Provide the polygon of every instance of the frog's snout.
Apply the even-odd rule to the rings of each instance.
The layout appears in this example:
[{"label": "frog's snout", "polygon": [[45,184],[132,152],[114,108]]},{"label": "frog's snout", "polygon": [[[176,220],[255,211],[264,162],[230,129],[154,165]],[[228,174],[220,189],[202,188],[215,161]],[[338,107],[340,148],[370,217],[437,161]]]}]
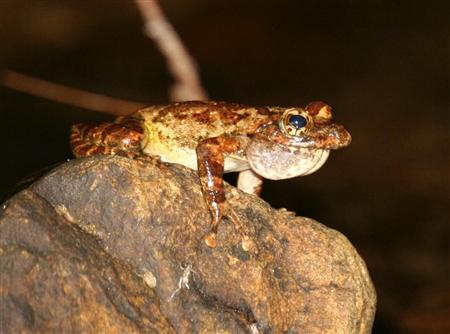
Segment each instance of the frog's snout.
[{"label": "frog's snout", "polygon": [[335,135],[337,147],[336,148],[346,147],[347,146],[351,144],[352,138],[349,132],[341,125],[336,125],[337,129],[336,130],[336,135]]},{"label": "frog's snout", "polygon": [[339,149],[347,146],[352,142],[352,138],[349,132],[342,125],[338,124],[330,124],[332,125],[327,125],[323,127],[316,132],[316,143],[318,148],[327,149]]}]

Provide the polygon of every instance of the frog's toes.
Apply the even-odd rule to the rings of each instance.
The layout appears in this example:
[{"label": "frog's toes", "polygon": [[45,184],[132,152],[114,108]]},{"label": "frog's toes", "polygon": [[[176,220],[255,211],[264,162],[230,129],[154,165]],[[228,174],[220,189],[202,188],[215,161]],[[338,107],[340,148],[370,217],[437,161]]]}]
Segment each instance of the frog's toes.
[{"label": "frog's toes", "polygon": [[155,156],[139,153],[133,157],[133,158],[138,161],[144,163],[153,163],[159,161],[159,156]]},{"label": "frog's toes", "polygon": [[207,246],[212,247],[210,248],[215,248],[217,245],[217,236],[215,232],[209,232],[204,238],[204,240]]}]

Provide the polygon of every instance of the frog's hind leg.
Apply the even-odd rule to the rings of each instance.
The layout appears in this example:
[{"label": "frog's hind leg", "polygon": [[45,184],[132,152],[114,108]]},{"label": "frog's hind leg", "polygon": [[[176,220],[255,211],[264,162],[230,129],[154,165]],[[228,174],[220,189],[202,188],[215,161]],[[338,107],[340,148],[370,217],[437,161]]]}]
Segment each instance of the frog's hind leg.
[{"label": "frog's hind leg", "polygon": [[70,140],[72,151],[75,157],[83,157],[100,154],[115,155],[115,154],[133,158],[140,154],[141,144],[144,135],[144,131],[139,120],[130,118],[123,117],[118,119],[113,123],[106,123],[93,126],[94,125],[77,124],[71,127],[71,140]]}]

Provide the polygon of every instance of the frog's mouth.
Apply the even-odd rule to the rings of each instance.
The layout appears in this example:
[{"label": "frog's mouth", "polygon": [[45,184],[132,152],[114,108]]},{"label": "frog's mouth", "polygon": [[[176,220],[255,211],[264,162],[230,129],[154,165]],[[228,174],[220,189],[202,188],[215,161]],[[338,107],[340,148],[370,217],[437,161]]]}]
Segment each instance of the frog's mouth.
[{"label": "frog's mouth", "polygon": [[264,178],[273,180],[286,179],[310,174],[318,170],[326,161],[329,155],[329,149],[325,149],[285,146],[273,142],[262,136],[255,136],[246,149],[246,154],[252,170]]}]

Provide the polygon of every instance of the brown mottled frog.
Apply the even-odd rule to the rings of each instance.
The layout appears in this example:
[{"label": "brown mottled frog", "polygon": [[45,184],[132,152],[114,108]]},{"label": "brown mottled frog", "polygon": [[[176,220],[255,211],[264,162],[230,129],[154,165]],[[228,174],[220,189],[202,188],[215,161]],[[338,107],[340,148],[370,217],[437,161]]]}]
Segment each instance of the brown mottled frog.
[{"label": "brown mottled frog", "polygon": [[275,180],[311,174],[320,168],[328,158],[330,150],[348,146],[352,140],[349,132],[341,125],[334,123],[331,108],[323,102],[313,102],[302,108],[256,107],[224,102],[208,102],[190,101],[166,105],[150,106],[137,111],[129,116],[119,117],[113,122],[96,125],[77,124],[72,127],[71,136],[71,144],[73,153],[77,158],[97,154],[117,154],[132,158],[147,155],[159,156],[163,162],[178,163],[198,171],[205,201],[209,208],[212,219],[211,231],[205,236],[205,242],[211,247],[215,247],[218,226],[223,216],[228,217],[243,234],[243,248],[247,250],[253,247],[252,241],[246,236],[241,225],[226,201],[224,190],[223,174],[229,172],[241,172],[238,179],[238,187],[248,193],[259,194],[263,178]]}]

